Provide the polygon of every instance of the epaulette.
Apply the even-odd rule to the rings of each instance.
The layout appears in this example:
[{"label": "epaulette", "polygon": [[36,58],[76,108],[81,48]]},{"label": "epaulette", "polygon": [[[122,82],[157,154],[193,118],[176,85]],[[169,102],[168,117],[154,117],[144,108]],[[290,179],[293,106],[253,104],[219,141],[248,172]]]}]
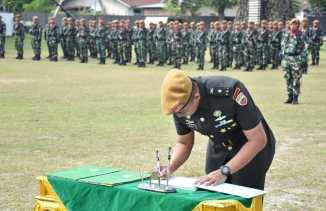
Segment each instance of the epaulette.
[{"label": "epaulette", "polygon": [[211,95],[221,97],[227,97],[231,95],[231,88],[229,87],[213,87],[215,88],[211,87],[213,88],[208,88],[208,93]]}]

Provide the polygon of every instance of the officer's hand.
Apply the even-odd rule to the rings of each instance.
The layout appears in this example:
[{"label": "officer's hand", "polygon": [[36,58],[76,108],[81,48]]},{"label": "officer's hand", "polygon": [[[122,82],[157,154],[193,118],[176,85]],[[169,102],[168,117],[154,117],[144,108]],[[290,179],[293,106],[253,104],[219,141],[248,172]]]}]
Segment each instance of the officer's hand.
[{"label": "officer's hand", "polygon": [[223,175],[220,171],[221,170],[216,170],[211,172],[205,176],[199,178],[195,183],[199,185],[216,185],[224,183],[226,181],[227,177]]}]

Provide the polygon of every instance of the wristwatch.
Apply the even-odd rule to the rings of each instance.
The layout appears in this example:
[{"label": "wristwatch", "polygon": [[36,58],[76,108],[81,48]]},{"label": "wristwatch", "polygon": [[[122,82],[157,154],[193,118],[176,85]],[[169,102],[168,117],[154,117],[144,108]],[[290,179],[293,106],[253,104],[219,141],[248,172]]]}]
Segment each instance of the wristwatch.
[{"label": "wristwatch", "polygon": [[222,165],[220,168],[220,170],[222,174],[223,175],[227,177],[231,175],[231,171],[229,167],[225,165]]}]

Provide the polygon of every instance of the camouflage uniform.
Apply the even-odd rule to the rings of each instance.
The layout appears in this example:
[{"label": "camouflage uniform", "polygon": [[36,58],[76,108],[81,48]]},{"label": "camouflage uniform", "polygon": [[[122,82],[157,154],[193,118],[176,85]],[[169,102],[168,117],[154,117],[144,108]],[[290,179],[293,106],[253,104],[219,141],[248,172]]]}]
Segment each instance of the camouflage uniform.
[{"label": "camouflage uniform", "polygon": [[133,42],[132,41],[133,29],[129,27],[126,30],[127,35],[126,46],[126,58],[128,63],[130,63],[132,59],[132,46]]},{"label": "camouflage uniform", "polygon": [[303,39],[305,43],[306,49],[307,47],[306,55],[304,56],[303,67],[303,73],[306,74],[307,74],[308,70],[308,51],[312,50],[311,49],[311,39],[312,31],[310,27],[304,28],[303,26],[302,31]]},{"label": "camouflage uniform", "polygon": [[96,41],[96,28],[94,27],[90,27],[89,30],[89,34],[88,47],[90,52],[90,56],[93,58],[97,58],[97,54]]},{"label": "camouflage uniform", "polygon": [[323,44],[323,33],[320,28],[314,28],[312,29],[311,38],[311,49],[312,65],[319,65],[320,53],[320,46],[324,45]]},{"label": "camouflage uniform", "polygon": [[156,49],[154,37],[155,32],[154,29],[150,29],[149,33],[148,31],[147,42],[148,55],[149,59],[148,64],[154,64],[155,54]]},{"label": "camouflage uniform", "polygon": [[106,48],[107,32],[106,28],[103,26],[98,26],[95,32],[96,39],[96,43],[99,61],[99,64],[105,64],[106,60]]},{"label": "camouflage uniform", "polygon": [[29,31],[32,37],[31,38],[31,45],[33,49],[34,55],[33,60],[40,60],[41,50],[42,32],[42,28],[40,24],[33,24]]},{"label": "camouflage uniform", "polygon": [[66,40],[65,33],[66,35],[65,31],[67,30],[67,26],[66,25],[62,25],[60,32],[60,43],[63,53],[63,58],[67,58],[68,52],[67,54]]},{"label": "camouflage uniform", "polygon": [[49,48],[49,52],[50,60],[53,61],[57,61],[58,59],[58,44],[60,40],[60,35],[59,30],[56,24],[54,27],[49,26],[47,29],[46,34],[46,40]]},{"label": "camouflage uniform", "polygon": [[205,57],[206,47],[206,41],[207,33],[204,31],[198,31],[196,34],[196,51],[198,63],[198,66],[197,70],[203,70],[204,68]]},{"label": "camouflage uniform", "polygon": [[300,80],[302,76],[305,51],[306,50],[304,41],[303,36],[301,31],[297,31],[293,37],[290,32],[286,34],[283,41],[284,43],[284,59],[282,65],[284,69],[285,73],[284,77],[286,80],[287,88],[287,92],[290,99],[286,102],[290,101],[297,102],[298,97],[300,93],[300,84],[301,84]]},{"label": "camouflage uniform", "polygon": [[214,30],[211,28],[210,28],[207,33],[207,41],[209,45],[209,49],[210,61],[208,62],[213,62],[214,55],[213,50],[214,46],[213,48],[214,43],[213,42]]},{"label": "camouflage uniform", "polygon": [[244,41],[243,39],[244,47],[244,62],[246,67],[245,71],[252,71],[254,67],[255,63],[255,57],[256,39],[256,31],[248,28],[245,34],[244,35]]},{"label": "camouflage uniform", "polygon": [[89,34],[89,30],[86,26],[85,28],[81,27],[78,29],[77,38],[78,38],[79,54],[80,62],[83,63],[87,63],[88,61],[88,48]]},{"label": "camouflage uniform", "polygon": [[17,56],[16,59],[23,59],[24,49],[23,50],[24,44],[25,34],[24,29],[25,31],[24,25],[21,23],[15,23],[14,26],[13,34],[15,39],[15,47],[17,52]]},{"label": "camouflage uniform", "polygon": [[190,51],[189,49],[190,47],[190,43],[191,31],[190,33],[189,29],[183,29],[181,33],[182,33],[182,44],[183,60],[183,64],[188,64]]},{"label": "camouflage uniform", "polygon": [[244,49],[243,48],[243,32],[239,30],[239,31],[234,30],[232,33],[232,41],[233,57],[235,62],[235,66],[234,69],[240,69],[243,62],[242,53]]},{"label": "camouflage uniform", "polygon": [[159,60],[158,66],[163,66],[166,61],[166,50],[167,52],[166,45],[166,28],[162,27],[163,28],[158,28],[156,33],[157,41],[158,60]]},{"label": "camouflage uniform", "polygon": [[114,59],[114,63],[117,64],[119,63],[118,48],[118,29],[114,27],[113,27],[110,33],[110,40],[112,47],[112,59]]},{"label": "camouflage uniform", "polygon": [[126,55],[127,45],[126,47],[127,41],[127,33],[126,29],[121,27],[120,29],[116,31],[117,43],[117,58],[118,64],[122,65],[126,65],[127,59]]},{"label": "camouflage uniform", "polygon": [[168,28],[167,31],[166,41],[167,47],[166,60],[167,58],[168,65],[172,65],[174,62],[172,56],[172,46],[173,36],[173,32],[172,30]]},{"label": "camouflage uniform", "polygon": [[138,66],[140,67],[144,67],[146,66],[145,64],[147,52],[146,46],[147,46],[146,42],[147,40],[148,32],[146,28],[144,27],[138,30],[137,36],[139,51],[139,62]]},{"label": "camouflage uniform", "polygon": [[174,68],[180,69],[181,68],[182,50],[182,35],[180,30],[178,29],[172,32],[172,37],[171,54],[172,60],[174,63]]},{"label": "camouflage uniform", "polygon": [[258,31],[257,36],[257,53],[256,51],[257,61],[260,67],[257,69],[265,70],[268,64],[268,57],[269,57],[268,53],[269,49],[268,50],[269,40],[269,34],[270,34],[269,30],[265,28],[262,28]]},{"label": "camouflage uniform", "polygon": [[229,63],[228,58],[229,60],[229,54],[228,56],[230,45],[230,31],[228,30],[224,30],[220,32],[218,37],[219,47],[219,59],[220,69],[221,71],[226,70],[227,66],[228,68]]},{"label": "camouflage uniform", "polygon": [[75,36],[75,31],[74,27],[70,26],[69,25],[65,31],[64,30],[65,43],[67,55],[67,60],[71,61],[74,60],[75,54],[74,39],[75,41],[74,34]]},{"label": "camouflage uniform", "polygon": [[194,29],[190,29],[190,36],[189,49],[190,61],[195,61],[196,55],[196,30]]},{"label": "camouflage uniform", "polygon": [[280,64],[280,56],[281,46],[282,32],[279,30],[275,31],[274,30],[271,34],[270,47],[271,45],[271,55],[272,69],[277,69],[279,64]]},{"label": "camouflage uniform", "polygon": [[139,44],[137,34],[138,36],[138,31],[141,30],[137,27],[133,29],[132,34],[132,40],[134,47],[134,51],[136,56],[136,60],[135,64],[138,65],[139,63]]},{"label": "camouflage uniform", "polygon": [[5,56],[5,47],[6,31],[6,24],[2,21],[0,21],[0,58],[4,58]]},{"label": "camouflage uniform", "polygon": [[212,34],[211,40],[211,44],[213,60],[213,65],[212,69],[218,69],[220,64],[219,61],[220,63],[219,54],[219,50],[220,44],[219,46],[219,42],[218,38],[219,40],[220,31],[215,30]]}]

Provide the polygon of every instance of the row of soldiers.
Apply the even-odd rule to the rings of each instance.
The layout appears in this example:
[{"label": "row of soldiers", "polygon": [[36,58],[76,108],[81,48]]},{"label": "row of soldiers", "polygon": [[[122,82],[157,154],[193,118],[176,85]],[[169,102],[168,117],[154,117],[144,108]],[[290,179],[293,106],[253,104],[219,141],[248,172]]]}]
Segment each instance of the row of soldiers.
[{"label": "row of soldiers", "polygon": [[[132,28],[129,20],[117,20],[106,22],[103,18],[99,18],[98,22],[94,20],[87,21],[86,19],[75,20],[67,17],[63,17],[61,28],[57,24],[54,18],[49,18],[48,23],[43,30],[38,18],[34,16],[32,21],[33,23],[29,31],[32,36],[32,47],[34,51],[34,60],[41,60],[41,44],[43,33],[47,44],[49,54],[48,58],[52,61],[58,61],[58,47],[60,43],[64,58],[72,61],[77,55],[82,63],[88,63],[88,57],[98,58],[100,64],[105,64],[107,57],[113,59],[116,64],[125,65],[131,62],[133,48],[136,58],[136,64],[140,67],[145,67],[147,62],[152,65],[156,60],[159,67],[168,64],[180,69],[182,64],[186,64],[190,61],[197,61],[199,70],[204,70],[205,49],[209,49],[210,60],[213,64],[212,69],[224,70],[233,66],[235,70],[244,67],[246,71],[252,71],[255,66],[264,71],[270,63],[272,69],[277,69],[281,62],[284,52],[284,38],[289,31],[290,24],[276,21],[246,22],[217,21],[210,24],[210,28],[206,31],[204,22],[194,23],[171,21],[167,23],[159,22],[158,26],[152,22],[147,29],[143,20],[137,20]],[[312,65],[319,64],[319,51],[322,44],[322,34],[318,20],[313,21],[313,26],[309,27],[308,20],[304,19],[301,26],[307,50],[311,50]],[[24,29],[20,15],[16,15],[15,20],[14,30],[17,59],[23,59]],[[4,57],[4,40],[5,24],[0,20],[0,57]],[[305,71],[307,71],[307,59]]]}]

